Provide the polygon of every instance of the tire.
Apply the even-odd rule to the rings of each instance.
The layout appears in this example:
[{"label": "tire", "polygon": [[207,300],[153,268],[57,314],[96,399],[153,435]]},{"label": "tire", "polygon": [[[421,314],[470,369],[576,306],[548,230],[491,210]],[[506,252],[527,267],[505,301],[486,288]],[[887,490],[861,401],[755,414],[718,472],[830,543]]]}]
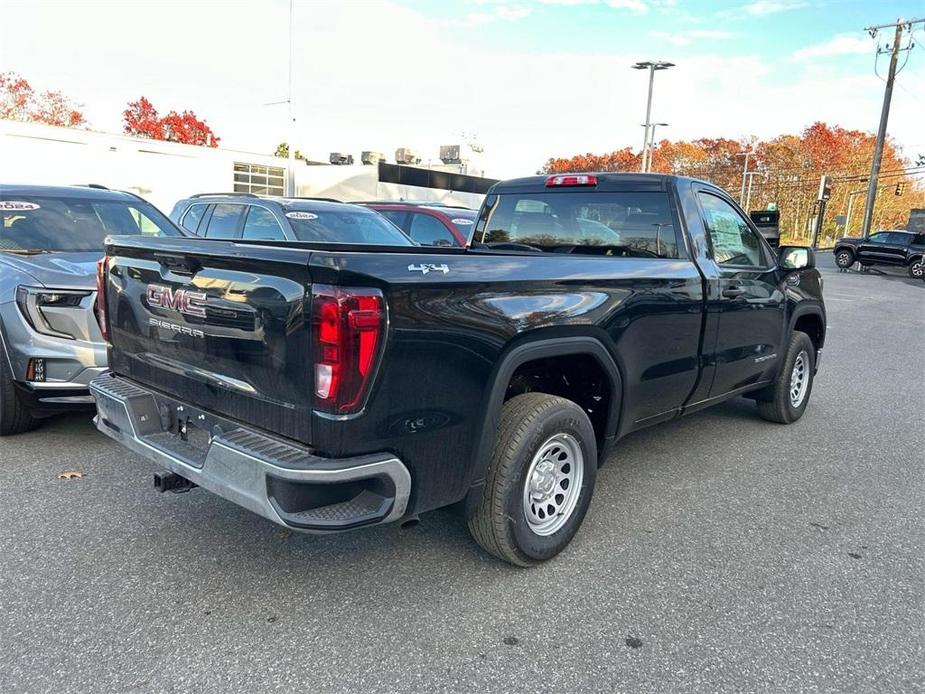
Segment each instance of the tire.
[{"label": "tire", "polygon": [[914,279],[925,280],[925,258],[920,257],[913,260],[908,267],[908,273],[910,277]]},{"label": "tire", "polygon": [[836,265],[841,269],[848,269],[854,264],[855,260],[854,252],[850,249],[846,248],[842,248],[835,252]]},{"label": "tire", "polygon": [[6,436],[25,432],[34,428],[38,421],[33,418],[30,411],[21,401],[14,387],[8,359],[2,344],[0,344],[0,436]]},{"label": "tire", "polygon": [[582,523],[592,497],[597,471],[597,448],[594,430],[586,413],[575,403],[567,399],[540,393],[526,393],[504,402],[483,496],[468,524],[472,536],[481,547],[498,558],[522,567],[531,566],[554,557],[568,545]]},{"label": "tire", "polygon": [[[791,337],[786,356],[778,378],[769,388],[765,397],[757,400],[758,414],[766,420],[782,424],[791,424],[801,418],[807,406],[811,393],[813,383],[815,364],[815,349],[808,335],[795,330]],[[797,372],[802,374],[801,380],[797,381]]]}]

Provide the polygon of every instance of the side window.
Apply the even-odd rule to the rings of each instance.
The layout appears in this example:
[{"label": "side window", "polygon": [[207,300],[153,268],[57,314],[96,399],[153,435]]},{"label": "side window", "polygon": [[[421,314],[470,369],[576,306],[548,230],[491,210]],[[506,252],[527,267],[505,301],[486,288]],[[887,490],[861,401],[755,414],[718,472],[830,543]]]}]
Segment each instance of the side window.
[{"label": "side window", "polygon": [[888,243],[888,234],[883,232],[879,232],[869,236],[868,241],[874,243]]},{"label": "side window", "polygon": [[698,194],[704,214],[705,225],[713,247],[714,260],[721,265],[762,267],[766,264],[759,240],[742,216],[728,203],[717,196],[702,192]]},{"label": "side window", "polygon": [[426,214],[418,213],[411,214],[410,235],[414,240],[423,245],[456,246],[455,238],[449,230],[436,218]]},{"label": "side window", "polygon": [[386,217],[391,222],[407,233],[408,229],[407,223],[408,221],[408,213],[403,211],[382,210],[378,212]]},{"label": "side window", "polygon": [[240,218],[243,211],[243,206],[238,204],[216,204],[212,213],[205,235],[208,238],[217,238],[222,239],[235,238]]},{"label": "side window", "polygon": [[133,207],[129,206],[128,210],[138,228],[140,234],[151,236],[161,236],[161,230],[157,224],[141,211]]},{"label": "side window", "polygon": [[888,234],[888,243],[896,245],[905,246],[909,245],[912,239],[912,235],[898,232]]},{"label": "side window", "polygon": [[250,205],[247,214],[243,230],[242,238],[247,239],[280,240],[286,239],[283,231],[272,212],[262,207]]},{"label": "side window", "polygon": [[207,205],[201,204],[195,204],[190,207],[182,217],[181,226],[194,233],[197,233],[198,227],[207,208]]}]

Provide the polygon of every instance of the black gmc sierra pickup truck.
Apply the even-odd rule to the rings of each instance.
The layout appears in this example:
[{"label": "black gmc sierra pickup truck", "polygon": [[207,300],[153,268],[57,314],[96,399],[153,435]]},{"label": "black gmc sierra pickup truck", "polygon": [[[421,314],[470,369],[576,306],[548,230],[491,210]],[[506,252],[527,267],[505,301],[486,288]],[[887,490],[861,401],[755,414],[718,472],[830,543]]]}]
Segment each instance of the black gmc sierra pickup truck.
[{"label": "black gmc sierra pickup truck", "polygon": [[[598,467],[615,441],[631,432],[742,395],[753,399],[762,418],[785,424],[799,420],[807,405],[827,332],[821,280],[810,248],[783,247],[775,253],[728,195],[711,184],[686,178],[643,174],[572,174],[523,178],[497,183],[487,195],[466,248],[171,238],[110,237],[100,266],[98,310],[109,344],[110,373],[92,381],[100,430],[166,470],[154,478],[160,490],[200,486],[290,529],[324,532],[413,519],[423,512],[451,505],[465,517],[476,540],[486,551],[517,565],[530,565],[555,556],[573,538],[589,506]],[[347,205],[318,213],[312,223],[357,209]]]}]

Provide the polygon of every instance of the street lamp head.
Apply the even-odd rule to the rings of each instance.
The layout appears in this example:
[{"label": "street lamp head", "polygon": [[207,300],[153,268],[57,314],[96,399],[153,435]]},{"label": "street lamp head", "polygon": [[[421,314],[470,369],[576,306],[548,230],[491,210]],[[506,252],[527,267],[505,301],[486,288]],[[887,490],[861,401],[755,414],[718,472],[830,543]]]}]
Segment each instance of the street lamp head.
[{"label": "street lamp head", "polygon": [[640,61],[631,66],[633,69],[637,69],[641,70],[644,69],[665,70],[676,65],[673,63],[662,61]]}]

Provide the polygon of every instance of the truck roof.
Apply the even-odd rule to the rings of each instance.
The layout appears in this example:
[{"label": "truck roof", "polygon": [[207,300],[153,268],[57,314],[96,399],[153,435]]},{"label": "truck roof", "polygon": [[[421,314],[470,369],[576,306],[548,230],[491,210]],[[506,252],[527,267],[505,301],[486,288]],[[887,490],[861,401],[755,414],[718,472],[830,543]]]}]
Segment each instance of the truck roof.
[{"label": "truck roof", "polygon": [[[640,190],[663,191],[668,189],[673,183],[683,180],[697,180],[668,174],[612,172],[580,172],[580,175],[592,175],[597,177],[598,183],[593,189],[597,191],[611,191]],[[550,175],[567,175],[565,174],[551,174],[549,175],[538,175],[505,180],[497,183],[489,190],[489,194],[494,193],[569,190],[575,191],[576,187],[546,188],[546,182]],[[707,185],[716,186],[705,181],[697,181]]]}]

